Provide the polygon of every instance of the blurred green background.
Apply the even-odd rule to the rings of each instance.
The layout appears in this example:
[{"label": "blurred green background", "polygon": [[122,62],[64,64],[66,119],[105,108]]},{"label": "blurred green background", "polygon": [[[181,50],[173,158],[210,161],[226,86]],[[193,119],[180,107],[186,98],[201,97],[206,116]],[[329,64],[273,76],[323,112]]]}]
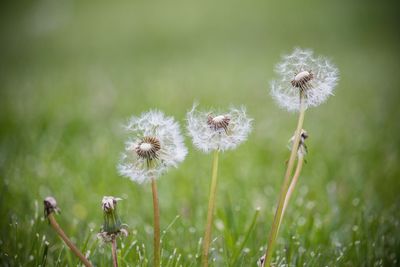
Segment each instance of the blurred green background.
[{"label": "blurred green background", "polygon": [[[150,185],[138,185],[118,176],[116,166],[126,138],[121,126],[132,115],[156,108],[176,117],[184,125],[185,114],[196,99],[204,107],[227,107],[231,104],[247,106],[249,115],[254,118],[254,129],[248,141],[234,151],[224,153],[220,159],[220,174],[212,256],[215,266],[253,266],[264,250],[285,168],[285,162],[289,156],[286,145],[295,128],[296,116],[278,108],[269,95],[269,82],[274,76],[273,68],[282,55],[297,47],[314,49],[316,54],[328,56],[339,67],[341,79],[334,96],[321,106],[307,111],[305,127],[309,133],[307,162],[282,226],[274,261],[283,266],[400,266],[400,190],[399,55],[398,7],[394,1],[227,1],[63,1],[41,0],[0,4],[0,261],[3,266],[72,266],[78,263],[42,218],[42,199],[49,195],[55,196],[63,213],[57,219],[83,250],[90,250],[90,258],[96,266],[111,266],[109,248],[98,243],[96,236],[102,222],[100,204],[103,194],[125,198],[119,205],[121,217],[130,227],[130,236],[120,242],[120,259],[122,266],[152,266],[152,205]],[[162,229],[167,229],[163,237],[163,266],[198,266],[199,239],[203,236],[212,157],[196,151],[187,137],[188,157],[178,169],[169,172],[159,180]],[[257,206],[262,209],[253,229],[249,228]],[[250,238],[241,248],[247,232]]]}]

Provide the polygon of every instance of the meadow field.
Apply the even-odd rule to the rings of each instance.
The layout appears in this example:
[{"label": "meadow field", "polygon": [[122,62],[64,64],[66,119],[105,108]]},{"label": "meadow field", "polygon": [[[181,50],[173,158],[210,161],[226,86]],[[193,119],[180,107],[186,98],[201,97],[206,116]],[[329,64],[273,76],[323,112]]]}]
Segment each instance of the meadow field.
[{"label": "meadow field", "polygon": [[[153,218],[151,189],[149,184],[137,184],[118,175],[117,168],[127,135],[122,126],[130,117],[156,108],[177,119],[186,134],[185,116],[196,100],[203,109],[245,105],[253,122],[253,129],[248,139],[235,150],[220,154],[218,191],[211,252],[212,266],[253,266],[264,253],[289,153],[286,143],[295,130],[297,116],[278,107],[270,95],[270,81],[275,77],[274,68],[282,56],[297,47],[313,49],[317,55],[327,55],[340,71],[340,80],[332,97],[323,105],[307,110],[304,128],[309,132],[307,161],[281,227],[273,261],[278,266],[400,266],[400,76],[400,41],[396,1],[263,1],[259,0],[241,1],[100,1],[92,2],[40,0],[0,3],[0,266],[77,266],[79,262],[59,238],[43,217],[43,199],[50,195],[57,199],[61,212],[57,217],[59,223],[95,266],[111,266],[111,249],[96,238],[103,221],[101,198],[110,195],[123,198],[118,207],[122,221],[129,225],[129,237],[119,240],[118,256],[121,266],[152,266]],[[162,236],[162,266],[200,266],[201,242],[205,225],[212,157],[195,149],[187,136],[185,142],[189,152],[184,162],[158,180]]]}]

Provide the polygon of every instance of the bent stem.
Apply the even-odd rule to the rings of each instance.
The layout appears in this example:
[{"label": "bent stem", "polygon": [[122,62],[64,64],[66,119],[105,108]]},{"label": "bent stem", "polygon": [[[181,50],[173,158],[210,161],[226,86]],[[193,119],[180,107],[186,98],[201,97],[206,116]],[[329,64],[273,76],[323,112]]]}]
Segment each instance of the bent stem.
[{"label": "bent stem", "polygon": [[72,242],[67,236],[60,226],[59,225],[56,220],[53,213],[51,213],[47,215],[50,223],[51,225],[57,233],[63,240],[66,244],[71,250],[80,260],[86,267],[92,267],[92,265],[73,243]]},{"label": "bent stem", "polygon": [[154,267],[159,267],[160,265],[160,220],[159,203],[158,198],[157,187],[155,179],[153,178],[151,183],[152,183],[153,206],[154,214]]},{"label": "bent stem", "polygon": [[218,163],[219,150],[215,150],[213,155],[212,172],[211,186],[210,188],[208,208],[207,217],[207,221],[205,233],[204,237],[202,257],[202,265],[203,267],[207,267],[208,265],[208,256],[210,244],[212,228],[213,215],[215,206],[216,190],[217,185]]},{"label": "bent stem", "polygon": [[284,204],[289,186],[291,174],[293,169],[300,141],[301,131],[304,121],[305,110],[303,100],[303,96],[300,92],[300,111],[294,140],[287,168],[285,175],[284,180],[274,218],[271,230],[269,235],[269,239],[267,248],[265,254],[265,260],[262,266],[270,267],[271,260],[274,247],[280,226],[283,214]]},{"label": "bent stem", "polygon": [[112,240],[112,251],[113,263],[113,267],[118,267],[117,252],[117,244],[115,236]]},{"label": "bent stem", "polygon": [[[301,172],[304,161],[304,157],[299,155],[296,168],[295,173],[290,184],[285,200],[283,208],[282,215],[285,213],[287,206],[296,185]],[[283,215],[281,218],[281,220],[282,222]],[[280,223],[281,225],[281,221]]]}]

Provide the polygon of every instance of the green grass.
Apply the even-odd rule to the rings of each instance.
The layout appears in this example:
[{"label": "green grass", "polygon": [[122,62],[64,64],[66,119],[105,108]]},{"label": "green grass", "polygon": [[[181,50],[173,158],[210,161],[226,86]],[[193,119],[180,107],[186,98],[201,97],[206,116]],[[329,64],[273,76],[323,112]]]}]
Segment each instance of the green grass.
[{"label": "green grass", "polygon": [[[150,185],[138,185],[118,176],[116,167],[126,136],[121,127],[129,116],[154,108],[161,109],[184,124],[185,113],[196,99],[203,107],[222,107],[245,104],[254,120],[254,129],[248,141],[235,150],[221,154],[212,257],[216,266],[253,266],[264,250],[289,153],[285,145],[295,129],[296,116],[278,108],[269,95],[268,83],[273,77],[273,68],[282,54],[297,46],[315,49],[316,53],[331,57],[340,70],[341,80],[334,95],[326,104],[306,112],[305,128],[310,135],[307,161],[283,222],[274,257],[279,266],[400,266],[400,171],[399,78],[400,69],[395,4],[388,2],[379,5],[363,1],[318,1],[291,3],[276,1],[175,1],[170,2],[128,1],[112,4],[105,1],[90,3],[41,1],[2,5],[0,11],[0,265],[5,266],[76,266],[77,261],[42,217],[42,199],[51,194],[57,199],[62,212],[57,218],[66,231],[96,266],[111,266],[111,247],[99,244],[96,237],[102,223],[101,199],[104,194],[125,198],[119,204],[121,219],[130,226],[130,237],[119,241],[121,266],[152,266],[152,206]],[[161,214],[163,266],[199,266],[200,243],[205,224],[212,157],[195,150],[187,137],[189,155],[180,167],[167,173],[158,182]],[[254,222],[257,206],[261,210]]]}]

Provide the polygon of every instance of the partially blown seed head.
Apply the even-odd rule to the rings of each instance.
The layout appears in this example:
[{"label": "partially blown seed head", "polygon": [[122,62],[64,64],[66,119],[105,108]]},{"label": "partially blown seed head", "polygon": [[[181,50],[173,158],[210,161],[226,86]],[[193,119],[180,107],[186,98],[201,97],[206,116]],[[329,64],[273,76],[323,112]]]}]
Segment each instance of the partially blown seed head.
[{"label": "partially blown seed head", "polygon": [[246,140],[251,130],[251,123],[252,119],[248,118],[244,107],[236,108],[231,108],[226,112],[219,112],[211,110],[209,111],[197,111],[197,105],[195,104],[192,109],[192,110],[187,113],[187,128],[188,132],[191,137],[193,142],[196,147],[206,153],[208,153],[214,150],[219,150],[223,151],[236,148],[240,144]]},{"label": "partially blown seed head", "polygon": [[312,50],[302,50],[297,48],[289,55],[283,56],[282,61],[276,66],[275,71],[279,78],[271,82],[271,94],[281,107],[285,108],[290,111],[298,111],[300,107],[300,92],[302,95],[305,109],[312,106],[317,106],[326,101],[331,94],[338,81],[338,70],[328,59],[321,57],[314,57]]},{"label": "partially blown seed head", "polygon": [[157,178],[163,173],[171,167],[177,167],[178,163],[182,162],[187,154],[187,150],[184,144],[178,123],[171,117],[166,117],[161,111],[152,111],[144,113],[139,117],[132,117],[127,124],[126,129],[131,135],[130,139],[126,142],[125,150],[118,168],[120,174],[129,178],[133,181],[140,183],[151,181],[151,179]]}]

